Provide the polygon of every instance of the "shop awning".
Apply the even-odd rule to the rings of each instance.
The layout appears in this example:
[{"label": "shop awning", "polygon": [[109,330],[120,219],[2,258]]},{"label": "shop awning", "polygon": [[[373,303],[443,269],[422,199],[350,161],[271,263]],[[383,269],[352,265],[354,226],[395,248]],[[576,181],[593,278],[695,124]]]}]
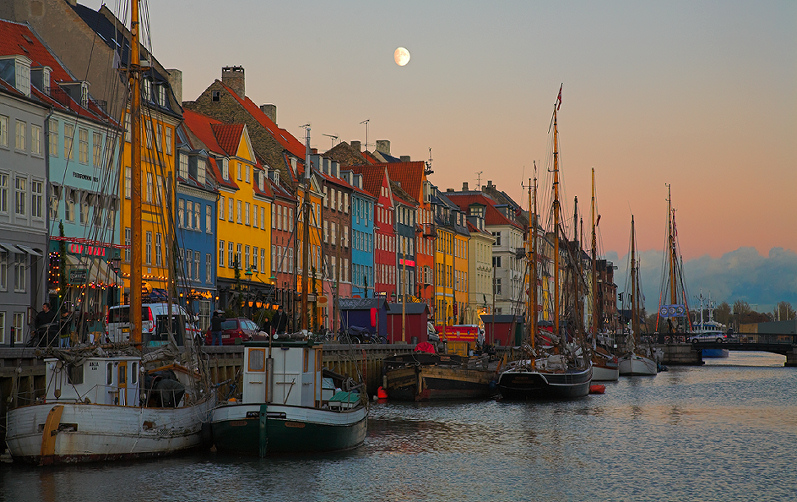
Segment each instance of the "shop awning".
[{"label": "shop awning", "polygon": [[67,262],[70,269],[83,269],[87,270],[87,283],[99,283],[109,285],[122,286],[123,282],[107,262],[97,257],[78,257],[70,254],[66,254]]},{"label": "shop awning", "polygon": [[20,249],[15,246],[11,244],[5,243],[0,242],[0,247],[11,253],[24,253]]},{"label": "shop awning", "polygon": [[18,244],[17,243],[16,247],[31,255],[42,257],[42,253],[34,249],[24,245]]}]

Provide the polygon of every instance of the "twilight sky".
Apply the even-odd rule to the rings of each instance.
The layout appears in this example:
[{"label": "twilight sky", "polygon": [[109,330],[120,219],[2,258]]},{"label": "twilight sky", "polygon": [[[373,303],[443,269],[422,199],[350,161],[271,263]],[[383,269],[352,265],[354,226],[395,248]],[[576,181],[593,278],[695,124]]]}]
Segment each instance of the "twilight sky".
[{"label": "twilight sky", "polygon": [[[576,194],[589,225],[590,169],[595,167],[602,251],[626,255],[633,212],[641,250],[660,253],[665,240],[667,183],[671,184],[683,259],[720,261],[741,248],[754,248],[753,255],[766,262],[773,248],[781,248],[792,259],[797,251],[797,2],[791,1],[529,1],[339,1],[266,2],[259,0],[171,0],[149,4],[153,53],[164,66],[183,70],[183,100],[193,100],[220,75],[222,66],[242,65],[246,71],[246,93],[256,104],[276,103],[278,124],[300,138],[302,123],[312,123],[312,145],[323,152],[332,146],[330,135],[365,143],[367,118],[369,150],[377,139],[390,139],[392,153],[428,161],[430,147],[434,172],[430,180],[439,187],[461,189],[463,183],[492,182],[519,201],[527,200],[521,184],[531,176],[533,162],[546,167],[550,153],[549,122],[560,84],[564,84],[559,120],[561,171],[569,209]],[[412,53],[405,67],[396,66],[392,52],[401,45]],[[797,301],[797,279],[785,290]],[[100,1],[79,0],[96,9]],[[116,12],[117,0],[107,3]]]}]

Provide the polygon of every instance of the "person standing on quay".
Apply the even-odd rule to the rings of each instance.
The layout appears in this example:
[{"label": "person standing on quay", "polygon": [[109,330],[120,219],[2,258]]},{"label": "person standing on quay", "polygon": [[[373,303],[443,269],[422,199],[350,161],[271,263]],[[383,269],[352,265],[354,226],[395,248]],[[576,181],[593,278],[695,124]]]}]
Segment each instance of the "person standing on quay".
[{"label": "person standing on quay", "polygon": [[211,330],[212,338],[211,345],[222,345],[222,323],[225,319],[220,315],[219,311],[214,311],[213,315],[211,319]]},{"label": "person standing on quay", "polygon": [[280,305],[275,316],[274,315],[273,325],[275,329],[275,334],[284,334],[287,327],[288,316],[284,311],[282,306]]}]

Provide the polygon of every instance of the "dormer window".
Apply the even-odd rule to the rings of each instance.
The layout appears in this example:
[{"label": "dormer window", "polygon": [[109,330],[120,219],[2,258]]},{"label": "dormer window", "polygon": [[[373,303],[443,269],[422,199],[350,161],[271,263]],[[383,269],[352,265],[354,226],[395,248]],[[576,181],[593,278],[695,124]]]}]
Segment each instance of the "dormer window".
[{"label": "dormer window", "polygon": [[158,88],[158,104],[161,106],[166,107],[167,103],[167,93],[166,95],[167,86],[165,85],[159,85]]},{"label": "dormer window", "polygon": [[205,185],[206,181],[206,161],[202,158],[198,158],[197,163],[197,181],[201,186]]},{"label": "dormer window", "polygon": [[51,68],[47,66],[38,66],[40,67],[31,68],[31,84],[36,87],[42,92],[47,95],[50,95],[50,80]]},{"label": "dormer window", "polygon": [[179,174],[181,178],[186,179],[188,178],[189,164],[188,159],[188,155],[183,152],[179,152]]},{"label": "dormer window", "polygon": [[143,82],[143,97],[147,102],[151,101],[152,97],[152,87],[151,89],[152,84],[150,80],[144,77]]},{"label": "dormer window", "polygon": [[229,180],[229,166],[228,159],[223,157],[222,162],[222,178],[225,180]]},{"label": "dormer window", "polygon": [[88,107],[89,92],[88,91],[88,82],[83,81],[85,82],[81,82],[81,88],[80,101],[81,105],[84,109]]}]

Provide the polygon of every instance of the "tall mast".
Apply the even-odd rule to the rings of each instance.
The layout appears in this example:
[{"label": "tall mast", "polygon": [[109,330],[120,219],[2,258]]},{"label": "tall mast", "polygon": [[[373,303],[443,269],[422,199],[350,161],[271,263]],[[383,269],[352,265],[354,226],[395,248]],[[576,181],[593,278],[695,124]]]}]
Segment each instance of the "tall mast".
[{"label": "tall mast", "polygon": [[631,284],[632,288],[631,297],[632,321],[632,331],[633,329],[635,339],[639,340],[639,322],[637,308],[637,268],[635,256],[635,241],[634,218],[632,214],[631,229]]},{"label": "tall mast", "polygon": [[[537,279],[536,256],[536,175],[534,180],[529,179],[528,191],[529,203],[528,250],[528,263],[529,271],[528,275],[529,293],[528,297],[529,299],[527,310],[529,319],[529,336],[532,349],[535,348],[537,328]],[[532,196],[532,189],[534,192]]]},{"label": "tall mast", "polygon": [[554,212],[554,334],[559,336],[559,314],[560,304],[559,265],[559,227],[560,223],[559,180],[558,152],[557,108],[555,104],[553,113],[554,141],[554,149],[553,156],[554,168],[553,172],[554,178],[553,184],[554,194],[553,208]]},{"label": "tall mast", "polygon": [[139,12],[139,0],[131,0],[131,58],[128,78],[131,85],[131,234],[130,303],[130,341],[140,348],[142,340],[142,273],[143,269],[142,256],[142,223],[141,214],[142,210],[141,199],[142,180],[141,163],[141,83],[140,49],[139,40],[140,33]]},{"label": "tall mast", "polygon": [[597,251],[594,249],[598,247],[598,239],[595,234],[595,228],[598,224],[595,220],[595,213],[597,208],[595,206],[595,169],[593,166],[592,171],[592,257],[592,336],[597,338],[598,334],[598,281],[597,258]]},{"label": "tall mast", "polygon": [[671,185],[668,184],[668,232],[669,258],[670,288],[671,304],[677,304],[676,277],[676,255],[675,238],[673,230],[674,222],[671,200]]},{"label": "tall mast", "polygon": [[302,240],[302,285],[301,308],[301,328],[305,330],[309,329],[308,300],[308,272],[310,265],[309,255],[310,221],[310,212],[309,189],[311,169],[310,128],[309,123],[306,127],[306,151],[304,177],[304,197],[302,210],[304,215],[304,220]]}]

